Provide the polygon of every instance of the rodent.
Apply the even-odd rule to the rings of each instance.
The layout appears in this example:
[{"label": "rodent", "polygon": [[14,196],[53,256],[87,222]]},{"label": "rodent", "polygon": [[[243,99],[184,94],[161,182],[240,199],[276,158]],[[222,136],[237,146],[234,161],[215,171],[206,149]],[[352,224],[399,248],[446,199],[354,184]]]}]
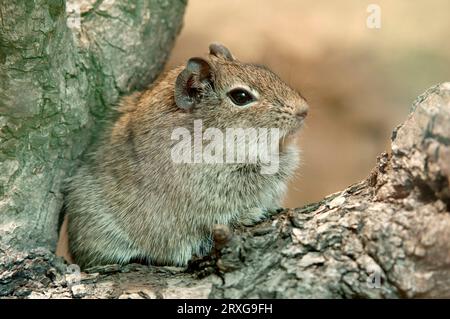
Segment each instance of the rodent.
[{"label": "rodent", "polygon": [[[65,209],[68,219],[68,231],[70,251],[76,263],[83,268],[96,265],[116,263],[122,264],[138,259],[157,265],[170,265],[183,266],[194,256],[204,256],[212,247],[212,228],[218,224],[234,226],[256,223],[280,206],[289,178],[293,175],[299,160],[299,152],[292,138],[302,125],[308,110],[307,101],[266,67],[239,61],[222,44],[212,43],[207,56],[191,58],[186,64],[167,72],[146,89],[122,99],[117,108],[118,118],[108,126],[97,142],[93,144],[87,157],[67,183]],[[263,175],[258,168],[261,163],[210,164],[204,163],[173,163],[170,153],[174,143],[170,136],[177,126],[193,130],[194,120],[203,120],[203,126],[223,129],[236,127],[279,128],[280,132],[279,170],[274,174]],[[251,106],[239,105],[249,100]]]}]

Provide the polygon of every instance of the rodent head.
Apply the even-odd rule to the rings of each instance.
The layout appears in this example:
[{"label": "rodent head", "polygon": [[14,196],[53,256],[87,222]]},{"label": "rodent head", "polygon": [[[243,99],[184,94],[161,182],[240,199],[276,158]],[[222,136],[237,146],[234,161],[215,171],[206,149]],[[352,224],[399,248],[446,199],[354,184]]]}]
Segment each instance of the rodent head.
[{"label": "rodent head", "polygon": [[213,43],[209,47],[209,54],[207,58],[196,57],[189,59],[183,71],[178,75],[175,85],[175,102],[179,108],[191,113],[194,118],[202,119],[207,125],[219,128],[234,127],[252,127],[279,128],[283,135],[288,135],[296,131],[302,124],[308,110],[308,106],[305,100],[301,95],[286,84],[275,74],[264,66],[240,62],[234,58],[228,49],[222,45]]}]

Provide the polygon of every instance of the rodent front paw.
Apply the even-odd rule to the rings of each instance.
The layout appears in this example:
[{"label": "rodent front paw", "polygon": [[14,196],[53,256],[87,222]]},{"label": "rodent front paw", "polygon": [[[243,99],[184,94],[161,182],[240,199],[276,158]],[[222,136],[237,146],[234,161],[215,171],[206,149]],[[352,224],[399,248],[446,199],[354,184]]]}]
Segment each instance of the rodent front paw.
[{"label": "rodent front paw", "polygon": [[272,209],[266,209],[260,208],[256,207],[258,208],[253,208],[243,213],[239,221],[240,225],[248,227],[253,226],[261,222],[282,211],[284,209],[280,208]]}]

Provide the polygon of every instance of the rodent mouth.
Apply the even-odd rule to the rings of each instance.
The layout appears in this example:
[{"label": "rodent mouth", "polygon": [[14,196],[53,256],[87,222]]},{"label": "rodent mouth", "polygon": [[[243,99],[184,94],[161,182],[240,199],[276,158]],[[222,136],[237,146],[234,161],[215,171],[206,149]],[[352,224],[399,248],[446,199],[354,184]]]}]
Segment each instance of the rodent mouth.
[{"label": "rodent mouth", "polygon": [[279,144],[279,148],[280,152],[282,152],[286,151],[287,147],[290,145],[295,144],[298,136],[299,132],[303,126],[304,120],[302,119],[298,121],[297,121],[295,126],[292,127],[288,129],[285,129],[281,130],[282,134],[280,136]]},{"label": "rodent mouth", "polygon": [[295,144],[298,136],[296,133],[299,131],[297,130],[295,131],[293,131],[280,137],[279,144],[279,152],[283,153],[284,152],[285,152],[290,145]]},{"label": "rodent mouth", "polygon": [[292,127],[286,130],[283,130],[283,134],[282,134],[281,138],[284,138],[289,137],[296,134],[303,128],[304,120],[305,119],[299,119]]}]

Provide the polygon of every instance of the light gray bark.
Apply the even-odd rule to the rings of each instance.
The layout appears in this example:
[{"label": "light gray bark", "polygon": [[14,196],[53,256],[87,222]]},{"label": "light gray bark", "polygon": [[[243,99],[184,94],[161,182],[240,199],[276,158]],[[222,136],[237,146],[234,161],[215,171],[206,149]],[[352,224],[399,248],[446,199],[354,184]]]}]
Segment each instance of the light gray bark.
[{"label": "light gray bark", "polygon": [[376,166],[366,179],[320,201],[302,208],[287,210],[258,225],[236,231],[224,247],[217,249],[212,264],[197,265],[196,271],[187,272],[179,268],[130,265],[121,267],[116,265],[94,268],[85,273],[67,275],[68,269],[60,260],[45,249],[19,254],[9,251],[0,258],[0,296],[40,298],[172,298],[217,297],[236,298],[254,297],[277,298],[357,298],[393,298],[450,297],[450,82],[432,88],[417,99],[407,120],[394,131],[392,138],[392,153],[380,155]]}]

